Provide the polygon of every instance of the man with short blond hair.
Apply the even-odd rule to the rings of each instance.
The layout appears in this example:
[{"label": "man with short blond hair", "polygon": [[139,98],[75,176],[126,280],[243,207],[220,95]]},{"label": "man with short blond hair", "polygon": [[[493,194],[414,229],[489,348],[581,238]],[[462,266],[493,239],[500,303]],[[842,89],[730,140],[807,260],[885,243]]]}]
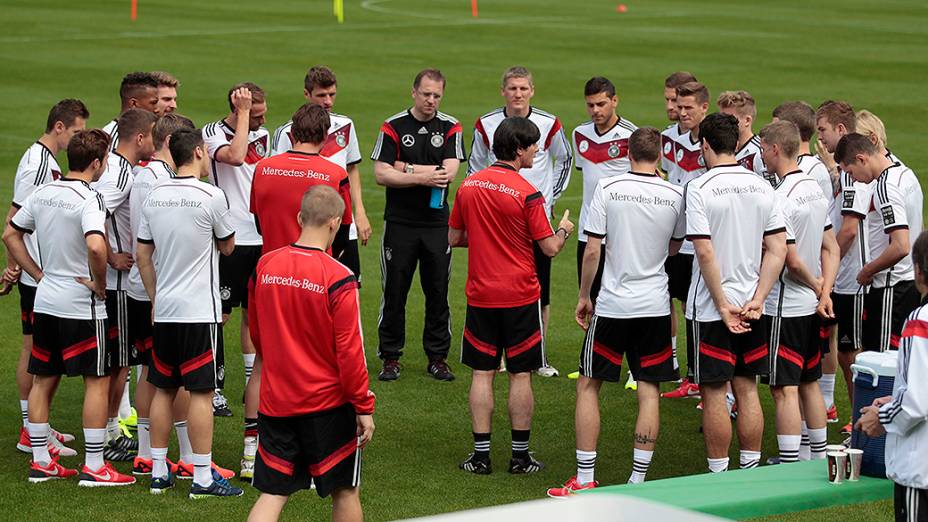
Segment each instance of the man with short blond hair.
[{"label": "man with short blond hair", "polygon": [[739,132],[738,147],[736,151],[736,160],[743,166],[768,180],[773,185],[776,181],[775,176],[768,175],[761,156],[759,138],[753,133],[753,123],[756,118],[756,106],[754,98],[746,91],[740,90],[738,91],[724,91],[717,97],[717,102],[720,112],[735,116],[739,123]]},{"label": "man with short blond hair", "polygon": [[177,89],[180,84],[179,80],[169,73],[162,71],[156,71],[151,73],[158,83],[158,87],[157,91],[158,101],[155,110],[156,114],[164,115],[176,111],[177,107]]}]

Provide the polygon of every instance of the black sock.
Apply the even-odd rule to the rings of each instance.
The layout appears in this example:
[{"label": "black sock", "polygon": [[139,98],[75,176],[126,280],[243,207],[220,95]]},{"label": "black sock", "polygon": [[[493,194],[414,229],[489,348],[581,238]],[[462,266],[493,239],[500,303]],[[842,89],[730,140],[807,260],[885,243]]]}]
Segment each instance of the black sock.
[{"label": "black sock", "polygon": [[511,429],[512,439],[512,458],[524,459],[529,456],[528,450],[530,434],[530,430],[521,430]]},{"label": "black sock", "polygon": [[474,444],[474,458],[481,460],[489,460],[490,452],[490,447],[491,433],[481,433],[473,432]]}]

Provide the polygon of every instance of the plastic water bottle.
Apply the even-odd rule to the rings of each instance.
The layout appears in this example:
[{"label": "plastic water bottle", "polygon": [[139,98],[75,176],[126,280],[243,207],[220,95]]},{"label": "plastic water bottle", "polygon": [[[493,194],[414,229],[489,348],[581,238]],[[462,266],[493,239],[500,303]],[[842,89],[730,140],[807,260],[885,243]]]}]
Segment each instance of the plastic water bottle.
[{"label": "plastic water bottle", "polygon": [[444,207],[444,198],[446,189],[433,187],[431,188],[430,201],[429,206],[433,209],[440,209]]}]

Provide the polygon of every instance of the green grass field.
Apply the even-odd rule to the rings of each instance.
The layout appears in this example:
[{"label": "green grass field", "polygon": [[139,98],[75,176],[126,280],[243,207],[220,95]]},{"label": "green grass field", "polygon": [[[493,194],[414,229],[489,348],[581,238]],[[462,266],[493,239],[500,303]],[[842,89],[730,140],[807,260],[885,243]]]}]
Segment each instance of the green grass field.
[{"label": "green grass field", "polygon": [[[620,89],[620,114],[639,125],[666,126],[661,97],[663,77],[678,68],[693,71],[715,94],[726,89],[747,89],[759,101],[758,130],[781,101],[801,98],[815,105],[828,98],[845,99],[884,118],[892,150],[917,172],[928,172],[922,125],[928,114],[916,93],[923,92],[928,41],[928,9],[916,0],[743,2],[735,0],[630,0],[625,14],[608,0],[482,0],[479,19],[472,19],[465,0],[347,0],[345,25],[337,25],[328,1],[195,2],[140,0],[138,21],[129,22],[129,1],[84,0],[80,2],[7,0],[0,28],[0,111],[0,168],[5,172],[0,194],[9,202],[13,175],[22,151],[41,134],[49,107],[60,98],[79,97],[90,106],[92,126],[101,126],[119,111],[118,85],[123,73],[136,70],[169,70],[182,80],[178,110],[201,124],[226,115],[225,91],[236,81],[252,80],[267,89],[269,130],[286,121],[302,100],[302,79],[308,65],[327,64],[337,72],[340,90],[335,110],[355,118],[363,154],[369,154],[381,120],[407,106],[412,76],[423,67],[440,67],[449,79],[441,109],[463,121],[469,146],[473,119],[501,103],[497,82],[504,68],[520,63],[535,72],[536,105],[559,116],[568,129],[587,119],[582,94],[583,83],[594,74],[610,77]],[[441,384],[427,377],[420,343],[423,302],[417,283],[409,298],[405,368],[401,381],[387,385],[371,380],[378,398],[377,431],[365,458],[363,501],[368,520],[389,520],[538,498],[574,473],[573,413],[574,383],[565,378],[537,379],[532,448],[548,466],[544,472],[526,477],[510,477],[504,470],[509,448],[505,377],[500,379],[493,451],[497,472],[487,477],[470,476],[456,469],[472,446],[467,405],[468,373],[456,363],[457,381]],[[27,457],[14,449],[20,426],[13,372],[21,344],[16,293],[0,301],[0,420],[1,518],[43,520],[106,518],[187,520],[196,515],[228,520],[243,519],[257,494],[250,488],[243,499],[199,504],[185,499],[187,485],[156,499],[142,485],[111,491],[79,490],[75,481],[35,486],[26,483]],[[663,430],[648,480],[703,472],[706,466],[695,401],[665,401],[663,405]],[[606,386],[597,479],[606,484],[622,483],[629,474],[636,402],[633,393]],[[565,373],[574,369],[583,333],[572,321],[576,292],[573,243],[554,263],[552,316],[548,342],[551,362]],[[374,183],[369,160],[362,163],[365,202],[376,233],[363,251],[362,313],[372,377],[378,371],[376,326],[380,294],[378,260],[384,191]],[[891,501],[768,518],[763,520],[885,520],[891,518]],[[214,455],[219,464],[236,468],[241,450],[241,404],[232,405],[237,417],[217,420]],[[70,380],[62,385],[53,409],[53,424],[62,430],[80,434],[80,381]],[[459,358],[467,253],[457,251],[451,285],[454,340],[451,359]],[[243,382],[236,315],[226,329],[228,398],[240,398]],[[324,519],[330,505],[308,492],[296,496],[285,512],[286,519]],[[557,207],[579,213],[581,183],[576,175]],[[776,452],[771,401],[763,392],[767,423],[763,458]],[[850,411],[839,380],[838,404],[843,424]],[[838,425],[829,425],[830,441],[839,441]]]}]

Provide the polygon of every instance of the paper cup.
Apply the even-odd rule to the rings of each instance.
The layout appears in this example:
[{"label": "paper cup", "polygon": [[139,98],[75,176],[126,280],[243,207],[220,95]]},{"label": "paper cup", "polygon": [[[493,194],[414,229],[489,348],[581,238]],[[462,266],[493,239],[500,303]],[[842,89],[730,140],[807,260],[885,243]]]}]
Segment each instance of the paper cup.
[{"label": "paper cup", "polygon": [[838,444],[830,444],[825,447],[825,449],[826,453],[835,451],[839,452],[843,452],[847,449],[844,445]]},{"label": "paper cup", "polygon": [[847,449],[845,452],[847,456],[847,468],[846,477],[848,481],[858,481],[860,477],[863,452],[863,450],[857,449]]},{"label": "paper cup", "polygon": [[828,481],[833,484],[838,484],[842,483],[846,472],[846,468],[847,454],[842,451],[831,451],[826,453],[826,459],[828,467]]}]

